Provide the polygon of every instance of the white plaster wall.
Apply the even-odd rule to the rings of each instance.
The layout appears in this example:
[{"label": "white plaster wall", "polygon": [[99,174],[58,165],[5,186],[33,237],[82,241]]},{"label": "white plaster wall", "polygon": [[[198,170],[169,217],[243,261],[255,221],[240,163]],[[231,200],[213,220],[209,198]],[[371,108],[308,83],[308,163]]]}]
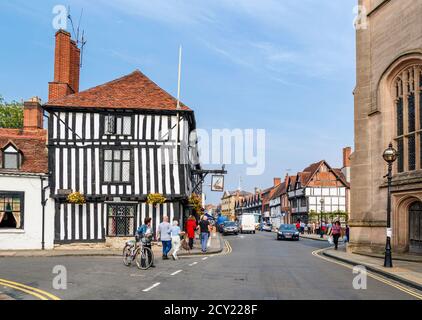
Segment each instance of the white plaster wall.
[{"label": "white plaster wall", "polygon": [[[24,192],[24,229],[0,229],[0,250],[20,250],[41,249],[42,233],[42,217],[41,194],[41,184],[40,177],[36,177],[0,176],[0,191],[11,191]],[[45,249],[53,249],[54,245],[54,204],[52,199],[48,199],[45,209]],[[46,197],[49,198],[49,191],[47,188]],[[44,185],[48,184],[45,180]]]}]

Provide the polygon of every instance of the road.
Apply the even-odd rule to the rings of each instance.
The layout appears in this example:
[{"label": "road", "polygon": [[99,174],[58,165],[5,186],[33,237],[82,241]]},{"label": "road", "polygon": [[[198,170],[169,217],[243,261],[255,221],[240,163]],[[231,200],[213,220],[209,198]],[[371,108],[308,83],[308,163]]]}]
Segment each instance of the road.
[{"label": "road", "polygon": [[[198,256],[181,259],[177,261],[156,261],[156,268],[144,271],[139,270],[135,267],[128,268],[123,265],[119,257],[64,257],[0,258],[0,278],[14,281],[47,291],[62,299],[210,299],[283,299],[322,299],[326,300],[339,299],[414,299],[414,297],[387,284],[368,277],[367,290],[354,290],[352,283],[355,276],[349,268],[319,258],[311,254],[316,250],[325,247],[328,243],[303,239],[298,242],[276,241],[274,233],[259,232],[254,235],[225,236],[232,249],[220,255],[207,257]],[[67,271],[67,290],[52,289],[53,269],[56,265],[63,265]],[[0,280],[0,292],[16,299],[39,299],[33,295],[2,285]]]}]

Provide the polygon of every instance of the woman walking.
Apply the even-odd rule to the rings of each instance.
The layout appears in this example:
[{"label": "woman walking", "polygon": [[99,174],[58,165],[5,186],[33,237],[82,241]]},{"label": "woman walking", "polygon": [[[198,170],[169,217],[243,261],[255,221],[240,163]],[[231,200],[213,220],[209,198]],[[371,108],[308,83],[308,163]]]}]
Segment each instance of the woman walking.
[{"label": "woman walking", "polygon": [[195,231],[197,227],[197,225],[195,217],[191,214],[188,219],[186,223],[186,230],[189,241],[189,247],[192,251],[194,242],[195,235]]},{"label": "woman walking", "polygon": [[336,221],[333,225],[331,231],[333,237],[333,241],[335,246],[335,250],[339,249],[338,248],[338,242],[341,235],[341,225],[339,221]]},{"label": "woman walking", "polygon": [[174,219],[172,227],[169,229],[168,234],[170,234],[171,235],[172,247],[173,250],[172,255],[173,260],[178,260],[177,252],[180,250],[181,240],[180,238],[181,234],[181,230],[179,226],[178,225],[178,221]]}]

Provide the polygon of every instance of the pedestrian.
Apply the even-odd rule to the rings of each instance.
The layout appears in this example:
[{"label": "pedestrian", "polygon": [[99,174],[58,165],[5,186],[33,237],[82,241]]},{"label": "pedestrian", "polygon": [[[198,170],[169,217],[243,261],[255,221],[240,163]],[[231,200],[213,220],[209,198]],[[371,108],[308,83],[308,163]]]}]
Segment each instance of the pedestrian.
[{"label": "pedestrian", "polygon": [[305,223],[304,222],[300,222],[300,230],[301,234],[304,234],[305,227]]},{"label": "pedestrian", "polygon": [[188,219],[186,223],[186,227],[185,230],[186,230],[189,241],[189,247],[192,251],[194,242],[195,235],[195,231],[197,227],[196,219],[195,218],[193,214],[191,214]]},{"label": "pedestrian", "polygon": [[333,237],[333,241],[335,246],[335,250],[339,249],[338,248],[338,245],[339,239],[341,235],[341,225],[339,221],[337,221],[332,225],[331,232],[331,233]]},{"label": "pedestrian", "polygon": [[171,243],[173,251],[172,252],[172,256],[173,260],[178,260],[177,252],[180,250],[181,241],[180,237],[182,234],[180,227],[178,225],[178,221],[176,220],[174,220],[172,225],[168,231],[168,233],[171,237]]},{"label": "pedestrian", "polygon": [[312,234],[315,234],[316,229],[316,225],[314,221],[312,224]]},{"label": "pedestrian", "polygon": [[207,244],[211,229],[210,224],[208,220],[207,216],[204,215],[201,220],[199,224],[200,231],[201,237],[201,251],[204,253],[206,253],[207,249]]},{"label": "pedestrian", "polygon": [[[146,247],[150,249],[152,254],[152,247],[153,233],[151,225],[151,221],[152,221],[151,217],[146,217],[144,220],[144,224],[139,227],[136,232],[138,236],[144,247]],[[149,257],[149,259],[153,261],[153,257]],[[152,263],[151,267],[155,267],[154,263]]]},{"label": "pedestrian", "polygon": [[311,232],[312,228],[311,230],[312,227],[310,222],[308,222],[307,227],[307,234],[310,235],[311,233]]},{"label": "pedestrian", "polygon": [[350,230],[349,225],[346,225],[345,236],[345,241],[348,242],[350,241],[350,237],[349,239],[350,234]]},{"label": "pedestrian", "polygon": [[296,223],[296,227],[297,231],[300,231],[300,220],[298,219]]},{"label": "pedestrian", "polygon": [[159,223],[157,234],[158,232],[158,240],[161,240],[162,244],[162,250],[163,254],[162,259],[165,260],[169,259],[167,254],[171,251],[172,245],[171,240],[172,240],[170,235],[168,231],[169,231],[171,227],[168,216],[164,216],[163,218],[163,222]]}]

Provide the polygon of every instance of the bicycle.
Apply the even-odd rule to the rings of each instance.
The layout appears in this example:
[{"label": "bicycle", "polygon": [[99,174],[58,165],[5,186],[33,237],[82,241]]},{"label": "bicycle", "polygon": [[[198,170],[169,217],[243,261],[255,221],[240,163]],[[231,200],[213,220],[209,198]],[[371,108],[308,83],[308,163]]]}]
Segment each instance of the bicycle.
[{"label": "bicycle", "polygon": [[130,266],[134,260],[139,269],[144,270],[149,269],[153,264],[154,260],[154,256],[152,250],[144,245],[142,241],[132,240],[128,240],[123,250],[123,262],[125,266]]}]

